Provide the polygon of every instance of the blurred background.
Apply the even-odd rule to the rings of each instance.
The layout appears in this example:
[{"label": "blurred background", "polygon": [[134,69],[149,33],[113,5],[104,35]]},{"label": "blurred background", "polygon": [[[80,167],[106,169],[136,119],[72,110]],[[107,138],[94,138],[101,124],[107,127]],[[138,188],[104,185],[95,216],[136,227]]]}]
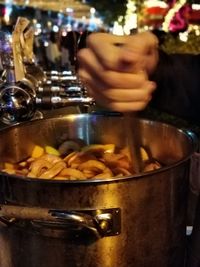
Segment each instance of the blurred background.
[{"label": "blurred background", "polygon": [[35,36],[34,43],[34,51],[39,65],[48,70],[53,69],[59,70],[75,69],[77,51],[86,45],[85,41],[87,36],[93,32],[109,32],[120,35],[127,34],[125,35],[133,34],[138,31],[151,30],[159,37],[160,43],[160,48],[169,53],[200,53],[200,0],[114,0],[31,0],[5,0],[0,2],[0,31],[12,31],[18,17],[21,16],[26,17],[30,20],[33,27]]}]

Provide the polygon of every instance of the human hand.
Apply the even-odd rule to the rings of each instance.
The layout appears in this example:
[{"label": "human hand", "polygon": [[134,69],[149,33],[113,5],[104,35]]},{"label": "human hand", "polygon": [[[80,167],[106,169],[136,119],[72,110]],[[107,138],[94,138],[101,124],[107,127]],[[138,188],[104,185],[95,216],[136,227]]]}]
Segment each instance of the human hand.
[{"label": "human hand", "polygon": [[79,63],[79,76],[85,83],[91,96],[101,105],[110,109],[123,112],[142,110],[147,105],[151,98],[152,93],[156,86],[155,83],[148,80],[148,75],[153,71],[156,66],[158,59],[156,38],[150,33],[143,33],[132,36],[118,36],[102,33],[90,35],[87,42],[88,45],[86,49],[81,49],[78,55]]}]

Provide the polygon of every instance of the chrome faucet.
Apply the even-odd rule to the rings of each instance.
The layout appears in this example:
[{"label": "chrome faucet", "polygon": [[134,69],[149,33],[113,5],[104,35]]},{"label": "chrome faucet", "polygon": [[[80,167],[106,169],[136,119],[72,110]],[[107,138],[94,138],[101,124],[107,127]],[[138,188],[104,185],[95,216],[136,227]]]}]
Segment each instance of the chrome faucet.
[{"label": "chrome faucet", "polygon": [[[4,32],[0,32],[0,59],[3,71],[0,80],[0,121],[8,125],[17,123],[28,120],[31,120],[38,116],[42,109],[48,109],[72,106],[82,106],[80,105],[90,106],[94,104],[93,98],[87,96],[87,90],[78,79],[77,75],[71,71],[61,72],[52,71],[46,72],[39,66],[37,64],[33,52],[33,47],[30,43],[30,37],[33,39],[33,33],[29,28],[24,31],[23,24],[28,25],[29,23],[26,18],[18,18],[17,24],[15,27],[15,33]],[[41,113],[39,117],[43,117]],[[28,55],[32,55],[29,58]]]}]

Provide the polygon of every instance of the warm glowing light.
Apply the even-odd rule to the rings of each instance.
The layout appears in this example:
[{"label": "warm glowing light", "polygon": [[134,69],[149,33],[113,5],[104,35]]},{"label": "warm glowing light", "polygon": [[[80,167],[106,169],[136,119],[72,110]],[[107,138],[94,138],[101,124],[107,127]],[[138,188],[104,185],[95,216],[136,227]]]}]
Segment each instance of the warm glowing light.
[{"label": "warm glowing light", "polygon": [[63,37],[66,37],[67,36],[67,32],[65,31],[63,31],[62,34]]},{"label": "warm glowing light", "polygon": [[4,16],[4,20],[6,24],[8,24],[10,20],[10,15],[5,14]]},{"label": "warm glowing light", "polygon": [[68,7],[67,9],[66,7],[66,12],[68,13],[72,13],[74,10],[73,9]]},{"label": "warm glowing light", "polygon": [[52,26],[52,22],[50,21],[49,22],[48,20],[47,25],[49,28]]},{"label": "warm glowing light", "polygon": [[124,27],[124,33],[128,35],[130,34],[131,30],[132,29],[136,29],[137,27],[137,14],[131,14],[127,20]]},{"label": "warm glowing light", "polygon": [[44,43],[44,47],[48,47],[49,45],[49,44],[46,40]]},{"label": "warm glowing light", "polygon": [[194,25],[190,24],[188,28],[188,32],[190,33],[191,32],[195,32],[196,37],[197,36],[200,36],[200,26],[198,25]]},{"label": "warm glowing light", "polygon": [[11,15],[13,9],[12,6],[12,1],[10,0],[6,0],[5,3],[5,10],[4,21],[7,23],[9,23],[10,19],[10,15]]},{"label": "warm glowing light", "polygon": [[200,4],[192,4],[192,9],[195,10],[200,10]]},{"label": "warm glowing light", "polygon": [[163,2],[165,1],[153,0],[146,0],[148,1],[144,1],[146,2],[144,3],[146,7],[150,8],[153,7],[167,8],[168,7],[167,3]]},{"label": "warm glowing light", "polygon": [[36,18],[35,20],[34,18],[32,21],[33,24],[36,24],[37,22]]},{"label": "warm glowing light", "polygon": [[96,9],[92,7],[90,10],[91,15],[92,14],[95,14],[96,10]]},{"label": "warm glowing light", "polygon": [[127,9],[125,17],[125,23],[123,28],[124,32],[124,34],[128,35],[130,34],[132,29],[137,29],[137,18],[136,7],[135,2],[131,1],[133,0],[128,0],[127,7]]},{"label": "warm glowing light", "polygon": [[[117,21],[114,22],[114,25],[112,30],[113,34],[120,35],[129,35],[133,29],[137,29],[137,12],[135,2],[132,0],[128,0],[127,5],[126,4],[127,10],[125,16],[126,17],[120,16]],[[124,24],[123,22],[124,20]]]},{"label": "warm glowing light", "polygon": [[170,9],[165,17],[165,19],[162,26],[162,29],[167,32],[169,31],[169,26],[172,19],[176,13],[185,3],[186,5],[187,0],[180,0],[174,4],[173,8]]},{"label": "warm glowing light", "polygon": [[179,39],[184,42],[187,42],[188,40],[188,32],[186,31],[182,33],[179,33]]},{"label": "warm glowing light", "polygon": [[121,25],[116,21],[114,22],[113,31],[112,29],[113,34],[118,35],[124,35],[124,31],[122,25]]}]

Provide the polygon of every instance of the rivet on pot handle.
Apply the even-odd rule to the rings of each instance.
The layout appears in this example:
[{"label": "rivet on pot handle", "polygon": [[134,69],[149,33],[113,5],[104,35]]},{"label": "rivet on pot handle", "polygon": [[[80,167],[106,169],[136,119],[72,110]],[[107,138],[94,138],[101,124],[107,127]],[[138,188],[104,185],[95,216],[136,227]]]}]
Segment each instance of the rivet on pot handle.
[{"label": "rivet on pot handle", "polygon": [[70,226],[90,229],[95,235],[100,237],[109,236],[119,235],[121,231],[121,213],[119,208],[105,209],[92,210],[72,211],[60,210],[54,209],[50,209],[34,207],[24,207],[8,205],[0,205],[0,222],[6,225],[10,225],[10,221],[17,220],[23,220],[36,221],[39,223],[46,223],[51,224],[51,222],[55,224],[56,223],[63,226],[70,227]]}]

